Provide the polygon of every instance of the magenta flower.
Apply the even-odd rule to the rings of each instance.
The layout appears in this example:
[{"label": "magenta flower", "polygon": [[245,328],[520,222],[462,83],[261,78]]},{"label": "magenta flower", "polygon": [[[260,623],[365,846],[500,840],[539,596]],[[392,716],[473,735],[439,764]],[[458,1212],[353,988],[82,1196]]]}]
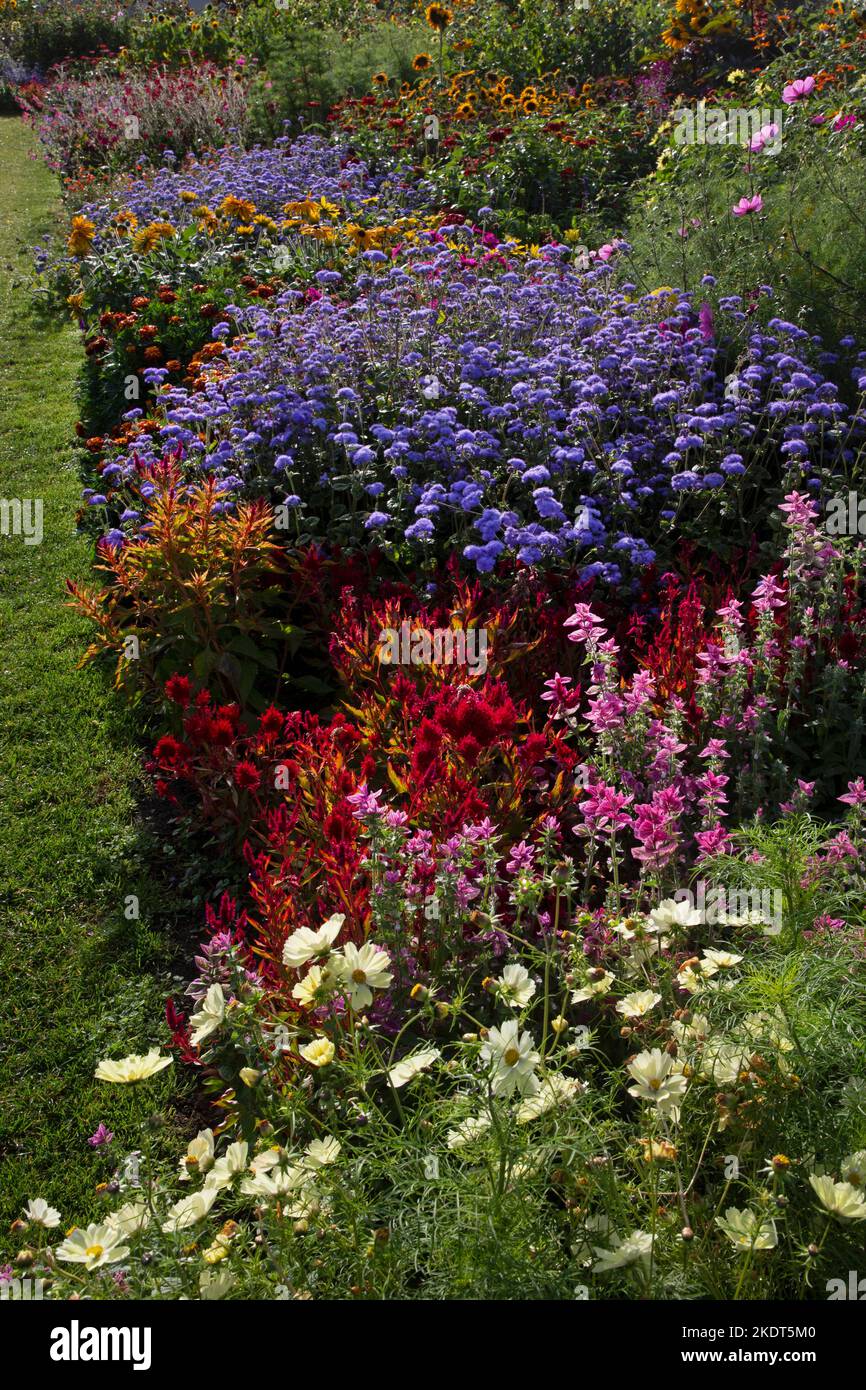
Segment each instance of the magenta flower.
[{"label": "magenta flower", "polygon": [[510,850],[511,856],[506,865],[507,871],[515,874],[525,870],[529,871],[533,868],[535,849],[522,840]]},{"label": "magenta flower", "polygon": [[716,825],[710,829],[696,833],[695,840],[701,852],[701,858],[729,852],[732,842],[728,833],[722,825]]},{"label": "magenta flower", "polygon": [[816,82],[815,77],[810,75],[805,78],[797,79],[785,85],[782,94],[782,101],[788,105],[794,104],[806,98],[815,90]]},{"label": "magenta flower", "polygon": [[[631,824],[631,816],[624,810],[634,799],[632,795],[625,795],[617,792],[615,788],[600,783],[590,789],[581,804],[580,809],[586,823],[593,833],[600,832],[609,833],[626,828]],[[578,827],[573,827],[575,833],[583,833]]]},{"label": "magenta flower", "polygon": [[741,217],[756,212],[762,211],[764,205],[760,193],[750,197],[743,196],[732,209],[733,216]]},{"label": "magenta flower", "polygon": [[104,1123],[100,1122],[94,1134],[89,1137],[87,1142],[92,1147],[97,1148],[108,1144],[114,1139],[114,1133],[107,1129]]},{"label": "magenta flower", "polygon": [[714,339],[715,333],[714,319],[711,307],[707,302],[701,304],[699,312],[699,325],[702,336],[706,340],[710,340]]},{"label": "magenta flower", "polygon": [[861,777],[848,783],[848,792],[838,798],[839,801],[854,807],[866,805],[866,785],[864,785],[864,779]]}]

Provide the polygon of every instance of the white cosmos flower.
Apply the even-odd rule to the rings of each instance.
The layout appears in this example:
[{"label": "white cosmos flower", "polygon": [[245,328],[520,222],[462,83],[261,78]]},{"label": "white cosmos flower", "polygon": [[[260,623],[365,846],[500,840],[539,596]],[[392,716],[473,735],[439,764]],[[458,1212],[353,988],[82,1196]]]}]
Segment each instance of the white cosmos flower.
[{"label": "white cosmos flower", "polygon": [[649,990],[632,992],[616,1004],[616,1011],[627,1018],[636,1018],[645,1016],[661,1001],[662,995]]},{"label": "white cosmos flower", "polygon": [[54,1228],[60,1224],[60,1215],[59,1211],[50,1206],[45,1199],[35,1198],[28,1201],[27,1205],[24,1209],[24,1217],[28,1224],[40,1225],[47,1229]]},{"label": "white cosmos flower", "polygon": [[719,1085],[731,1084],[736,1081],[742,1071],[749,1071],[750,1053],[739,1044],[719,1040],[708,1044],[704,1050],[700,1060],[699,1075],[703,1078],[710,1079]]},{"label": "white cosmos flower", "polygon": [[688,900],[665,899],[649,913],[649,922],[654,930],[671,932],[682,931],[701,924],[703,920],[703,914],[691,906]]},{"label": "white cosmos flower", "polygon": [[481,1059],[492,1071],[492,1090],[495,1095],[509,1096],[516,1090],[522,1095],[534,1095],[540,1086],[534,1072],[540,1061],[540,1056],[535,1049],[533,1039],[527,1031],[520,1033],[517,1019],[509,1019],[499,1028],[491,1028],[481,1050]]},{"label": "white cosmos flower", "polygon": [[519,964],[509,964],[503,969],[502,976],[496,981],[499,994],[503,1001],[511,1007],[523,1008],[530,1000],[536,992],[536,984],[531,978],[527,969]]},{"label": "white cosmos flower", "polygon": [[130,1084],[150,1077],[172,1064],[171,1056],[162,1056],[157,1047],[143,1055],[134,1054],[120,1060],[106,1059],[100,1061],[94,1073],[96,1079],[115,1084]]},{"label": "white cosmos flower", "polygon": [[491,1126],[491,1119],[485,1115],[479,1116],[470,1116],[455,1127],[449,1130],[446,1136],[446,1145],[451,1152],[458,1150],[472,1143],[487,1132]]},{"label": "white cosmos flower", "polygon": [[689,1022],[675,1020],[670,1023],[670,1031],[679,1043],[683,1045],[703,1043],[709,1038],[711,1030],[710,1020],[705,1016],[699,1013],[694,1013]]},{"label": "white cosmos flower", "polygon": [[706,989],[707,981],[716,971],[716,967],[711,967],[701,975],[696,973],[692,966],[682,966],[677,973],[677,981],[678,987],[692,994],[698,994]]},{"label": "white cosmos flower", "polygon": [[267,1171],[259,1171],[245,1178],[240,1188],[243,1194],[268,1199],[277,1199],[296,1193],[310,1186],[312,1179],[311,1170],[298,1164],[288,1164],[274,1167]]},{"label": "white cosmos flower", "polygon": [[267,1172],[280,1163],[285,1156],[284,1150],[277,1146],[272,1147],[254,1156],[250,1162],[250,1170],[254,1173]]},{"label": "white cosmos flower", "polygon": [[351,1008],[356,1012],[369,1006],[373,999],[372,989],[384,989],[391,983],[392,975],[388,970],[390,956],[370,941],[359,948],[353,943],[346,943],[341,955],[334,956],[334,963],[339,976],[340,985],[348,995]]},{"label": "white cosmos flower", "polygon": [[781,1053],[791,1052],[794,1048],[794,1044],[787,1034],[787,1025],[781,1013],[773,1014],[766,1011],[760,1011],[746,1016],[743,1022],[743,1029],[749,1037],[759,1042],[762,1047],[771,1046]]},{"label": "white cosmos flower", "polygon": [[778,1243],[777,1230],[773,1219],[753,1210],[730,1207],[726,1211],[724,1217],[715,1217],[715,1223],[736,1247],[749,1250],[773,1249]]},{"label": "white cosmos flower", "polygon": [[636,1084],[629,1088],[629,1095],[665,1107],[675,1104],[681,1099],[687,1087],[687,1080],[671,1056],[659,1049],[644,1050],[629,1062],[627,1069]]},{"label": "white cosmos flower", "polygon": [[138,1233],[147,1228],[151,1220],[151,1214],[143,1197],[125,1204],[109,1214],[106,1224],[120,1232],[122,1236],[127,1237]]},{"label": "white cosmos flower", "polygon": [[192,1045],[197,1047],[220,1027],[225,1018],[226,1002],[222,986],[218,983],[211,985],[199,1009],[190,1018],[191,1031],[190,1040]]},{"label": "white cosmos flower", "polygon": [[615,1235],[610,1237],[612,1249],[595,1248],[595,1253],[599,1258],[593,1268],[593,1273],[602,1273],[618,1269],[648,1258],[652,1250],[653,1238],[651,1234],[636,1229],[625,1240]]},{"label": "white cosmos flower", "polygon": [[866,1187],[866,1150],[859,1150],[843,1159],[841,1166],[841,1177],[844,1182],[858,1189]]},{"label": "white cosmos flower", "polygon": [[[731,968],[740,963],[743,959],[742,955],[715,948],[706,948],[703,953],[703,958],[699,967],[702,973],[706,974],[713,973],[719,969]],[[714,967],[711,971],[709,967]]]},{"label": "white cosmos flower", "polygon": [[858,1221],[866,1219],[866,1201],[857,1187],[848,1182],[834,1182],[830,1176],[817,1176],[812,1174],[809,1181],[821,1204],[831,1215],[842,1221]]},{"label": "white cosmos flower", "polygon": [[596,980],[588,982],[586,986],[574,991],[571,996],[571,1002],[575,1004],[587,1001],[598,995],[606,994],[614,980],[614,974],[605,971],[602,976]]},{"label": "white cosmos flower", "polygon": [[584,1089],[581,1083],[575,1078],[568,1078],[558,1074],[551,1074],[542,1078],[538,1092],[521,1101],[516,1110],[515,1117],[519,1123],[526,1123],[546,1113],[552,1109],[566,1104]]},{"label": "white cosmos flower", "polygon": [[209,1301],[221,1299],[229,1292],[236,1282],[237,1276],[229,1269],[207,1269],[200,1274],[199,1281],[200,1299]]},{"label": "white cosmos flower", "polygon": [[299,1048],[299,1053],[308,1063],[317,1068],[325,1066],[332,1062],[335,1055],[335,1048],[330,1039],[321,1035],[305,1046]]},{"label": "white cosmos flower", "polygon": [[122,1245],[123,1236],[119,1230],[106,1224],[93,1224],[84,1229],[75,1228],[56,1249],[54,1253],[57,1258],[63,1261],[84,1264],[87,1270],[92,1270],[108,1264],[116,1263],[126,1258],[129,1253],[128,1247]]},{"label": "white cosmos flower", "polygon": [[396,1089],[403,1087],[417,1075],[432,1066],[441,1055],[438,1048],[430,1048],[411,1055],[398,1062],[388,1073],[390,1083]]},{"label": "white cosmos flower", "polygon": [[189,1228],[207,1216],[221,1190],[216,1185],[209,1185],[179,1200],[170,1207],[162,1228],[165,1233],[175,1232]]},{"label": "white cosmos flower", "polygon": [[302,927],[290,935],[285,943],[282,956],[283,964],[290,968],[298,969],[314,958],[327,956],[345,921],[345,914],[333,914],[318,930],[314,931],[307,927]]},{"label": "white cosmos flower", "polygon": [[212,1129],[208,1128],[199,1132],[196,1137],[189,1142],[187,1152],[179,1159],[180,1181],[188,1181],[192,1175],[203,1175],[213,1166],[214,1156],[214,1138]]},{"label": "white cosmos flower", "polygon": [[335,1163],[339,1155],[342,1147],[339,1141],[333,1136],[326,1137],[312,1141],[305,1150],[305,1160],[306,1166],[314,1170]]},{"label": "white cosmos flower", "polygon": [[221,1189],[230,1185],[234,1177],[246,1169],[248,1160],[248,1151],[249,1147],[247,1141],[236,1141],[228,1146],[225,1155],[216,1160],[205,1179],[205,1187]]},{"label": "white cosmos flower", "polygon": [[312,1007],[321,1002],[328,994],[332,994],[339,978],[329,962],[325,966],[312,965],[304,978],[295,985],[292,990],[292,997],[305,1007]]}]

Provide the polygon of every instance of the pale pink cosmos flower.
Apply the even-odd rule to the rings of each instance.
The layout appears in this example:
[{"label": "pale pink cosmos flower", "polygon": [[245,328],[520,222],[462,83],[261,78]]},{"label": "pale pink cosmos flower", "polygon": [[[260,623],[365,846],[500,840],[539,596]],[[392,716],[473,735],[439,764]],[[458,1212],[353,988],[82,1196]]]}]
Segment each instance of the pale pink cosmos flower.
[{"label": "pale pink cosmos flower", "polygon": [[767,144],[776,139],[779,134],[780,129],[777,123],[773,122],[763,126],[751,140],[749,146],[750,151],[754,153],[762,153]]},{"label": "pale pink cosmos flower", "polygon": [[744,196],[739,201],[732,209],[733,216],[742,217],[752,213],[762,211],[764,205],[760,193],[750,197]]}]

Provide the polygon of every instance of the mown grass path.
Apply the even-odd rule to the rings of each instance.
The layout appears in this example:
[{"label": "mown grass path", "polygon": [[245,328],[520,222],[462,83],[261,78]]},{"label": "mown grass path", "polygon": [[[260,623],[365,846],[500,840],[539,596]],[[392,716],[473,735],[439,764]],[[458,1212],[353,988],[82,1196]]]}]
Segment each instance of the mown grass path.
[{"label": "mown grass path", "polygon": [[[42,544],[25,544],[22,535],[0,535],[0,1249],[14,1255],[22,1239],[8,1236],[8,1226],[27,1197],[44,1196],[60,1209],[64,1228],[99,1213],[95,1184],[109,1175],[123,1144],[136,1146],[134,1088],[106,1087],[91,1076],[97,1058],[145,1049],[158,1039],[169,949],[153,928],[144,836],[134,806],[141,754],[132,723],[102,672],[75,669],[87,639],[87,624],[65,606],[64,579],[88,575],[90,548],[75,532],[74,517],[80,490],[68,450],[76,416],[74,386],[81,350],[74,328],[38,314],[29,296],[30,249],[60,217],[58,184],[35,155],[35,142],[19,119],[2,118],[0,127],[0,499],[43,499]],[[101,1119],[118,1135],[109,1150],[93,1150],[86,1141]],[[152,1101],[171,1092],[173,1068],[149,1084]],[[141,917],[127,921],[123,902],[129,893],[141,896]]]}]

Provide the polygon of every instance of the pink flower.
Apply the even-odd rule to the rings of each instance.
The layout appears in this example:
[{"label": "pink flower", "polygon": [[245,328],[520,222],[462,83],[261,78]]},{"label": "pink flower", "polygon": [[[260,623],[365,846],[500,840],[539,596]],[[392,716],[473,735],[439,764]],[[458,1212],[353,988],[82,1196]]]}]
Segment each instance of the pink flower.
[{"label": "pink flower", "polygon": [[778,584],[774,576],[768,575],[759,581],[753,592],[756,612],[765,613],[785,606],[783,585]]},{"label": "pink flower", "polygon": [[843,795],[838,798],[839,801],[854,807],[866,805],[866,785],[864,785],[864,779],[861,777],[848,783],[848,793]]},{"label": "pink flower", "polygon": [[788,105],[794,104],[806,98],[815,90],[816,82],[815,77],[810,75],[805,78],[795,80],[784,87],[782,94],[782,101]]},{"label": "pink flower", "polygon": [[576,629],[569,633],[569,640],[576,642],[595,644],[604,633],[605,629],[600,620],[592,611],[588,604],[578,603],[572,616],[565,621],[564,627]]},{"label": "pink flower", "polygon": [[773,122],[762,127],[752,139],[749,145],[750,152],[761,153],[769,142],[773,140],[778,136],[780,128],[777,123]]},{"label": "pink flower", "polygon": [[104,1123],[100,1122],[95,1132],[88,1139],[88,1144],[93,1147],[96,1148],[109,1143],[114,1139],[114,1133],[107,1129]]},{"label": "pink flower", "polygon": [[587,713],[587,720],[597,732],[608,732],[622,728],[625,706],[623,700],[613,692],[605,692],[596,699],[590,701]]},{"label": "pink flower", "polygon": [[368,815],[383,815],[386,809],[378,803],[383,794],[381,791],[369,793],[366,782],[362,782],[356,793],[347,796],[347,802],[354,807],[353,818],[360,819]]},{"label": "pink flower", "polygon": [[845,115],[841,114],[833,121],[832,129],[837,132],[854,126],[857,122],[857,115],[852,113]]},{"label": "pink flower", "polygon": [[742,197],[737,204],[731,209],[734,216],[741,217],[756,212],[762,211],[764,205],[760,194],[757,194],[752,197]]},{"label": "pink flower", "polygon": [[812,522],[818,514],[818,505],[806,495],[793,491],[786,495],[785,501],[780,506],[780,510],[787,514],[787,525],[804,525]]}]

